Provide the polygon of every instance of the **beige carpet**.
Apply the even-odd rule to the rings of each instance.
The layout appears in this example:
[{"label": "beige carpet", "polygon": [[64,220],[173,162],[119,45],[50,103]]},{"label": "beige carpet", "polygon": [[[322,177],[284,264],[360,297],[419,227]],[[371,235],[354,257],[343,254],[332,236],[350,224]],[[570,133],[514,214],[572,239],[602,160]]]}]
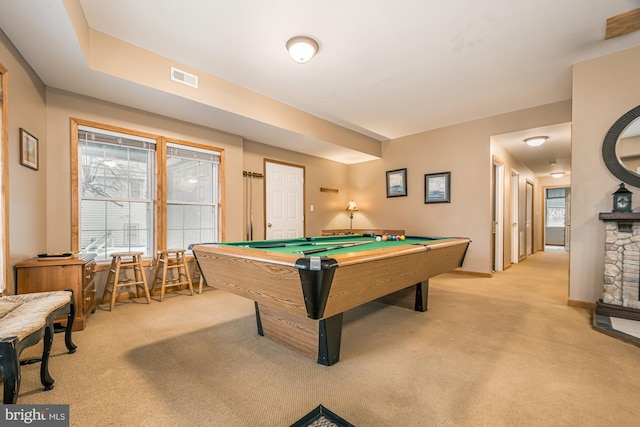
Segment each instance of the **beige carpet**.
[{"label": "beige carpet", "polygon": [[41,392],[37,365],[24,366],[19,403],[70,404],[71,426],[288,426],[320,404],[357,426],[636,426],[640,417],[640,348],[591,329],[590,311],[567,306],[567,254],[562,251],[539,252],[491,279],[449,274],[432,279],[428,313],[420,313],[372,302],[346,314],[340,362],[329,368],[256,334],[253,302],[211,288],[196,296],[170,294],[163,303],[120,303],[112,313],[100,309],[89,318],[87,330],[74,334],[78,352],[68,356],[61,336],[57,334],[49,370],[56,381],[54,390]]}]

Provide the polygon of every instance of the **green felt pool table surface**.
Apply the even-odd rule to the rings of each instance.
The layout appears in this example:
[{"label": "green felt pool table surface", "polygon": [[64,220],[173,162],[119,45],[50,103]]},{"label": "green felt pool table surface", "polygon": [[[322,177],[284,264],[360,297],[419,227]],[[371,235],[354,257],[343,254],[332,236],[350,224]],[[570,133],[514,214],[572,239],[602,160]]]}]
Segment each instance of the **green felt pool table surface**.
[{"label": "green felt pool table surface", "polygon": [[[296,254],[301,256],[305,256],[304,251],[312,250],[331,249],[307,255],[308,256],[331,256],[360,251],[367,251],[390,248],[397,248],[410,245],[417,245],[438,240],[446,240],[446,237],[407,237],[403,240],[386,240],[376,241],[376,236],[357,234],[352,235],[312,237],[289,239],[218,243],[222,246],[229,246],[275,252],[286,254]],[[332,248],[345,245],[345,247],[333,249]]]}]

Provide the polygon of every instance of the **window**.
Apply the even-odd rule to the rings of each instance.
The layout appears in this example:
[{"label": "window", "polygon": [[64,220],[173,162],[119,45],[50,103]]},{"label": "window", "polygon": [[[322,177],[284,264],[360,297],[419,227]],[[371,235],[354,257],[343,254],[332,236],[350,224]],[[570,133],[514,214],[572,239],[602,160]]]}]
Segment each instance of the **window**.
[{"label": "window", "polygon": [[167,248],[187,248],[194,243],[214,242],[217,220],[216,216],[218,195],[217,188],[218,167],[220,162],[220,157],[218,153],[208,150],[171,143],[167,143],[166,151],[167,199]]},{"label": "window", "polygon": [[[78,130],[80,215],[80,251],[84,253],[97,253],[97,260],[105,260],[114,252],[143,252],[145,256],[152,256],[153,217],[152,213],[154,205],[153,194],[155,155],[155,141],[147,138],[140,138],[127,134],[111,132],[102,129],[80,126]],[[136,238],[131,239],[133,232]]]},{"label": "window", "polygon": [[547,194],[546,201],[546,227],[565,227],[565,188],[546,189]]},{"label": "window", "polygon": [[166,140],[161,137],[74,120],[72,122],[75,148],[72,152],[74,187],[72,198],[72,229],[77,230],[72,237],[72,249],[84,253],[97,253],[96,260],[109,260],[113,252],[143,252],[146,257],[153,257],[158,249],[186,249],[193,243],[218,241],[220,210],[219,171],[223,151],[206,145]]}]

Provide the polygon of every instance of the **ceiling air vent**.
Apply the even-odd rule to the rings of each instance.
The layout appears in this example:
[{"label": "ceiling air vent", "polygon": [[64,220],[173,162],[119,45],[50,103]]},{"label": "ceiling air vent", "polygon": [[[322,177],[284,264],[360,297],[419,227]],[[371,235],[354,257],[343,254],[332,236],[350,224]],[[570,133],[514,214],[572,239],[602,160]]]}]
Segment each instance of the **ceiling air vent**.
[{"label": "ceiling air vent", "polygon": [[190,86],[194,88],[198,88],[198,77],[194,75],[181,70],[171,66],[171,80]]}]

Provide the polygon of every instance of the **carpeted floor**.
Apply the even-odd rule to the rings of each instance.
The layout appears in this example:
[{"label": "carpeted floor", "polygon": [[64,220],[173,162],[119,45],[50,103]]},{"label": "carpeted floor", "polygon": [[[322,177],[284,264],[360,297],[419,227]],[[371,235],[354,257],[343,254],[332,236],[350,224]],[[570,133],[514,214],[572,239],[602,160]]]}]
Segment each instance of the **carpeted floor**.
[{"label": "carpeted floor", "polygon": [[40,390],[38,365],[23,366],[19,403],[70,404],[71,426],[289,426],[321,404],[356,426],[635,426],[640,418],[640,348],[592,329],[590,311],[567,306],[568,255],[562,251],[540,252],[489,279],[448,273],[431,280],[428,312],[421,313],[373,302],[346,313],[340,362],[329,368],[256,334],[253,302],[210,288],[201,295],[169,295],[163,303],[126,302],[117,305],[113,313],[100,309],[89,318],[86,330],[75,334],[78,353],[66,355],[62,338],[57,335],[49,367],[56,387],[47,393]]}]

